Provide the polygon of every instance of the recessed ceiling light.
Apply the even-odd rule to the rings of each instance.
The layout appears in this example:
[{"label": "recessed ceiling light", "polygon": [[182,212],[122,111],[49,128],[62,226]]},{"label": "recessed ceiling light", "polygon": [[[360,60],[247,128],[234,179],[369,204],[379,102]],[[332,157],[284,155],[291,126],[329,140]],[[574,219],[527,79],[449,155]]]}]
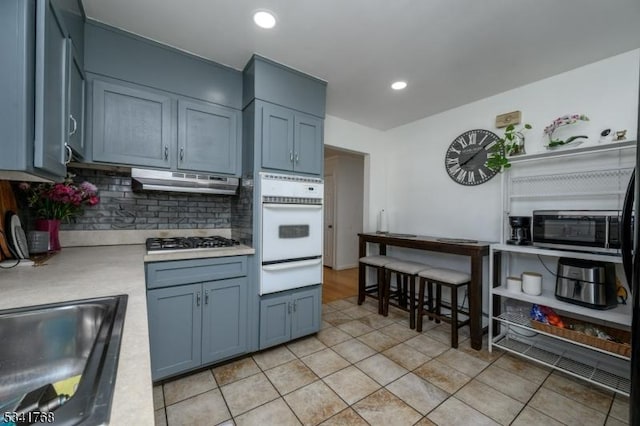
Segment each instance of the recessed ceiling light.
[{"label": "recessed ceiling light", "polygon": [[404,81],[397,81],[391,84],[391,88],[395,90],[401,90],[406,88],[407,87],[407,83]]},{"label": "recessed ceiling light", "polygon": [[262,28],[269,29],[273,28],[276,24],[276,17],[271,11],[261,10],[254,13],[253,19],[256,25]]}]

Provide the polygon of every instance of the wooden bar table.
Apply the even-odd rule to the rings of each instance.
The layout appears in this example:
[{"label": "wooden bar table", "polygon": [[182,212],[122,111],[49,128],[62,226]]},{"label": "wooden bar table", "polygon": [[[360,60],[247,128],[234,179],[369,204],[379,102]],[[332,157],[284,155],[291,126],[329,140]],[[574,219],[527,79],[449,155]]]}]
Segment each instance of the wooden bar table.
[{"label": "wooden bar table", "polygon": [[[477,350],[482,349],[482,336],[483,332],[482,321],[482,289],[483,267],[483,257],[488,255],[490,242],[449,238],[409,235],[411,234],[379,233],[359,233],[359,258],[367,256],[367,243],[379,244],[379,255],[386,255],[387,246],[394,246],[442,253],[469,256],[471,265],[471,280],[468,291],[469,298],[470,330],[471,347]],[[359,294],[363,294],[363,289],[359,289]],[[365,283],[360,278],[359,283]],[[363,302],[358,300],[359,305]]]}]

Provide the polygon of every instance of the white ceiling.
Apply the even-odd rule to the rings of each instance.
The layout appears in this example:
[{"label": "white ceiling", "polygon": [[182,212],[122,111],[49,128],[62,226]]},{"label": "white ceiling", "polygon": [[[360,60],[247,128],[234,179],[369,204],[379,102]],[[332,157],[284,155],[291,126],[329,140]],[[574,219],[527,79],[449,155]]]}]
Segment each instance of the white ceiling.
[{"label": "white ceiling", "polygon": [[[254,52],[328,81],[327,114],[379,129],[388,129],[608,57],[640,47],[640,0],[178,0],[82,0],[88,17],[241,70]],[[258,29],[252,22],[252,11],[263,8],[271,10],[278,16],[278,25],[272,30]],[[405,79],[409,85],[404,91],[396,92],[390,89],[390,82]]]}]

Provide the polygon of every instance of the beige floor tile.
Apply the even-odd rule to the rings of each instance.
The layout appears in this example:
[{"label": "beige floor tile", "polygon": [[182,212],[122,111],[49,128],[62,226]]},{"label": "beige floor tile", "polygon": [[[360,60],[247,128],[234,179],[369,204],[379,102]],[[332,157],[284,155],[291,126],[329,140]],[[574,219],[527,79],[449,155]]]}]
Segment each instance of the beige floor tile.
[{"label": "beige floor tile", "polygon": [[309,384],[318,379],[318,378],[301,360],[295,360],[266,371],[264,372],[282,396],[292,391]]},{"label": "beige floor tile", "polygon": [[355,305],[357,305],[358,296],[349,296],[351,297],[344,298],[344,300]]},{"label": "beige floor tile", "polygon": [[360,306],[365,309],[371,312],[372,313],[378,313],[378,301],[374,299],[368,298],[367,298],[364,303]]},{"label": "beige floor tile", "polygon": [[582,425],[586,426],[597,425],[603,425],[606,418],[605,414],[577,402],[551,390],[542,387],[534,396],[528,405],[563,423],[570,425]]},{"label": "beige floor tile", "polygon": [[425,417],[422,419],[413,426],[438,426],[430,420],[429,421],[428,417]]},{"label": "beige floor tile", "polygon": [[383,352],[383,354],[393,361],[410,371],[422,365],[431,359],[431,358],[408,345],[404,343],[401,343]]},{"label": "beige floor tile", "polygon": [[436,359],[444,364],[448,365],[465,374],[468,376],[473,377],[477,375],[489,365],[489,362],[473,357],[455,349],[451,349],[438,356]]},{"label": "beige floor tile", "polygon": [[377,351],[381,352],[394,346],[401,342],[396,339],[386,335],[377,330],[358,337],[358,341],[359,340]]},{"label": "beige floor tile", "polygon": [[539,385],[529,381],[515,374],[494,365],[491,365],[479,374],[475,379],[490,386],[504,394],[509,396],[523,403],[527,403],[533,395],[538,389]]},{"label": "beige floor tile", "polygon": [[609,415],[617,419],[627,423],[629,422],[629,398],[621,395],[616,395],[613,402]]},{"label": "beige floor tile", "polygon": [[217,367],[212,370],[219,386],[222,386],[252,375],[260,372],[260,369],[251,356],[231,363]]},{"label": "beige floor tile", "polygon": [[348,322],[353,321],[353,318],[342,311],[335,311],[322,316],[323,320],[333,325],[333,326],[337,326]]},{"label": "beige floor tile", "polygon": [[253,355],[254,360],[262,370],[266,370],[285,363],[290,361],[296,359],[295,355],[284,346],[277,346],[277,347],[263,351]]},{"label": "beige floor tile", "polygon": [[306,425],[316,425],[345,409],[347,406],[342,399],[325,384],[321,380],[313,383],[284,396],[285,401],[292,409],[298,418]]},{"label": "beige floor tile", "polygon": [[213,389],[217,387],[215,380],[210,370],[200,372],[171,381],[164,384],[164,391],[165,403],[167,406]]},{"label": "beige floor tile", "polygon": [[385,389],[382,389],[355,404],[352,408],[364,419],[371,425],[412,425],[422,418],[421,414],[402,401],[393,394]]},{"label": "beige floor tile", "polygon": [[355,337],[374,331],[374,329],[368,326],[362,322],[354,319],[348,322],[338,325],[337,326],[339,329],[354,337]]},{"label": "beige floor tile", "polygon": [[328,305],[329,304],[323,304],[322,307],[322,314],[323,316],[329,313],[337,311],[335,310],[337,309],[333,307]]},{"label": "beige floor tile", "polygon": [[231,419],[228,420],[218,424],[217,426],[236,426],[234,421]]},{"label": "beige floor tile", "polygon": [[[429,337],[439,341],[444,344],[451,345],[451,327],[448,323],[443,325],[442,323],[438,326],[423,332],[423,334]],[[464,326],[458,330],[458,345],[467,340],[469,336],[468,326]]]},{"label": "beige floor tile", "polygon": [[455,397],[475,409],[488,416],[502,425],[509,425],[519,413],[524,406],[524,404],[506,395],[501,393],[489,386],[476,380],[472,380],[455,394]]},{"label": "beige floor tile", "polygon": [[331,349],[328,348],[302,358],[301,361],[305,363],[314,373],[320,377],[324,377],[348,366],[350,363]]},{"label": "beige floor tile", "polygon": [[449,394],[412,373],[409,373],[388,385],[385,387],[403,401],[422,414],[425,415],[435,408],[447,398]]},{"label": "beige floor tile", "polygon": [[379,329],[379,331],[398,340],[404,341],[415,337],[421,334],[414,330],[399,323],[394,323],[390,325]]},{"label": "beige floor tile", "polygon": [[320,329],[322,330],[333,327],[333,325],[323,320],[321,323],[321,325]]},{"label": "beige floor tile", "polygon": [[425,335],[419,335],[415,337],[404,342],[406,344],[432,358],[436,357],[446,351],[450,348],[449,344],[444,344]]},{"label": "beige floor tile", "polygon": [[371,311],[360,306],[356,305],[348,309],[343,310],[342,312],[350,316],[351,318],[356,319],[362,318],[370,315]]},{"label": "beige floor tile", "polygon": [[498,424],[490,418],[455,398],[450,398],[438,407],[427,416],[428,418],[439,426],[460,426],[464,425],[483,426],[493,426]]},{"label": "beige floor tile", "polygon": [[385,356],[381,354],[377,354],[361,361],[356,364],[357,367],[370,377],[383,386],[397,379],[407,373],[408,371]]},{"label": "beige floor tile", "polygon": [[358,319],[360,321],[374,329],[378,329],[383,327],[394,323],[395,322],[392,318],[385,317],[376,313],[376,314],[371,315]]},{"label": "beige floor tile", "polygon": [[258,407],[246,413],[234,418],[236,426],[274,425],[281,426],[296,426],[301,424],[295,415],[287,405],[282,398],[279,398],[266,404]]},{"label": "beige floor tile", "polygon": [[493,363],[494,366],[502,368],[528,380],[539,385],[541,385],[551,372],[548,368],[536,365],[526,360],[510,354],[505,354]]},{"label": "beige floor tile", "polygon": [[368,346],[356,339],[351,339],[333,346],[332,348],[334,351],[351,363],[355,363],[363,359],[371,356],[377,353],[377,352]]},{"label": "beige floor tile", "polygon": [[295,354],[299,358],[321,350],[325,349],[327,345],[325,345],[314,336],[310,336],[296,341],[287,345],[288,349]]},{"label": "beige floor tile", "polygon": [[459,344],[458,350],[459,350],[467,354],[488,362],[493,362],[505,353],[502,349],[496,347],[492,347],[492,352],[488,352],[488,344],[486,335],[482,342],[482,349],[480,350],[473,349],[471,346],[471,340],[467,339]]},{"label": "beige floor tile", "polygon": [[154,420],[155,426],[167,426],[167,422],[166,413],[164,408],[156,410],[155,409],[154,416]]},{"label": "beige floor tile", "polygon": [[629,424],[628,422],[624,422],[613,417],[609,416],[606,421],[605,426],[628,426]]},{"label": "beige floor tile", "polygon": [[279,397],[278,393],[263,373],[260,373],[221,387],[222,393],[231,413],[234,417],[238,415],[246,412],[256,407]]},{"label": "beige floor tile", "polygon": [[436,360],[431,360],[415,370],[414,373],[424,379],[437,386],[450,394],[454,393],[472,379],[463,373]]},{"label": "beige floor tile", "polygon": [[380,385],[354,366],[351,366],[330,375],[324,378],[324,382],[334,390],[347,404],[351,405],[379,389]]},{"label": "beige floor tile", "polygon": [[606,414],[608,413],[614,396],[612,392],[607,391],[589,384],[583,381],[558,372],[553,372],[544,382],[543,387],[547,388],[560,394]]},{"label": "beige floor tile", "polygon": [[169,426],[206,426],[218,424],[231,418],[231,416],[219,389],[215,389],[210,391],[182,401],[167,407],[167,418]]},{"label": "beige floor tile", "polygon": [[330,418],[321,424],[323,426],[368,426],[368,423],[364,420],[351,408],[348,408]]},{"label": "beige floor tile", "polygon": [[153,399],[154,409],[157,410],[165,407],[164,398],[163,387],[160,385],[153,387]]},{"label": "beige floor tile", "polygon": [[337,328],[332,327],[330,328],[322,329],[317,335],[318,339],[327,346],[330,347],[347,340],[353,338],[348,334]]},{"label": "beige floor tile", "polygon": [[337,310],[342,310],[351,308],[355,306],[357,306],[350,302],[345,299],[341,299],[325,304],[328,305],[328,306]]},{"label": "beige floor tile", "polygon": [[563,424],[552,418],[528,406],[526,406],[516,418],[510,426],[534,426],[538,425],[551,426],[562,426]]}]

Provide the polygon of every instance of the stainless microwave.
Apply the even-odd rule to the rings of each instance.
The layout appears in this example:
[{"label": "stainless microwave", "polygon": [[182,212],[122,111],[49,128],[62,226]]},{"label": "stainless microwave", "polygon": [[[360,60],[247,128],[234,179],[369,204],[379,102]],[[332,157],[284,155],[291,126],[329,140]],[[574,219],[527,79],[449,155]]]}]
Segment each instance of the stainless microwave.
[{"label": "stainless microwave", "polygon": [[534,245],[542,247],[619,254],[621,246],[621,211],[613,210],[538,210],[533,212],[532,229],[532,240]]}]

